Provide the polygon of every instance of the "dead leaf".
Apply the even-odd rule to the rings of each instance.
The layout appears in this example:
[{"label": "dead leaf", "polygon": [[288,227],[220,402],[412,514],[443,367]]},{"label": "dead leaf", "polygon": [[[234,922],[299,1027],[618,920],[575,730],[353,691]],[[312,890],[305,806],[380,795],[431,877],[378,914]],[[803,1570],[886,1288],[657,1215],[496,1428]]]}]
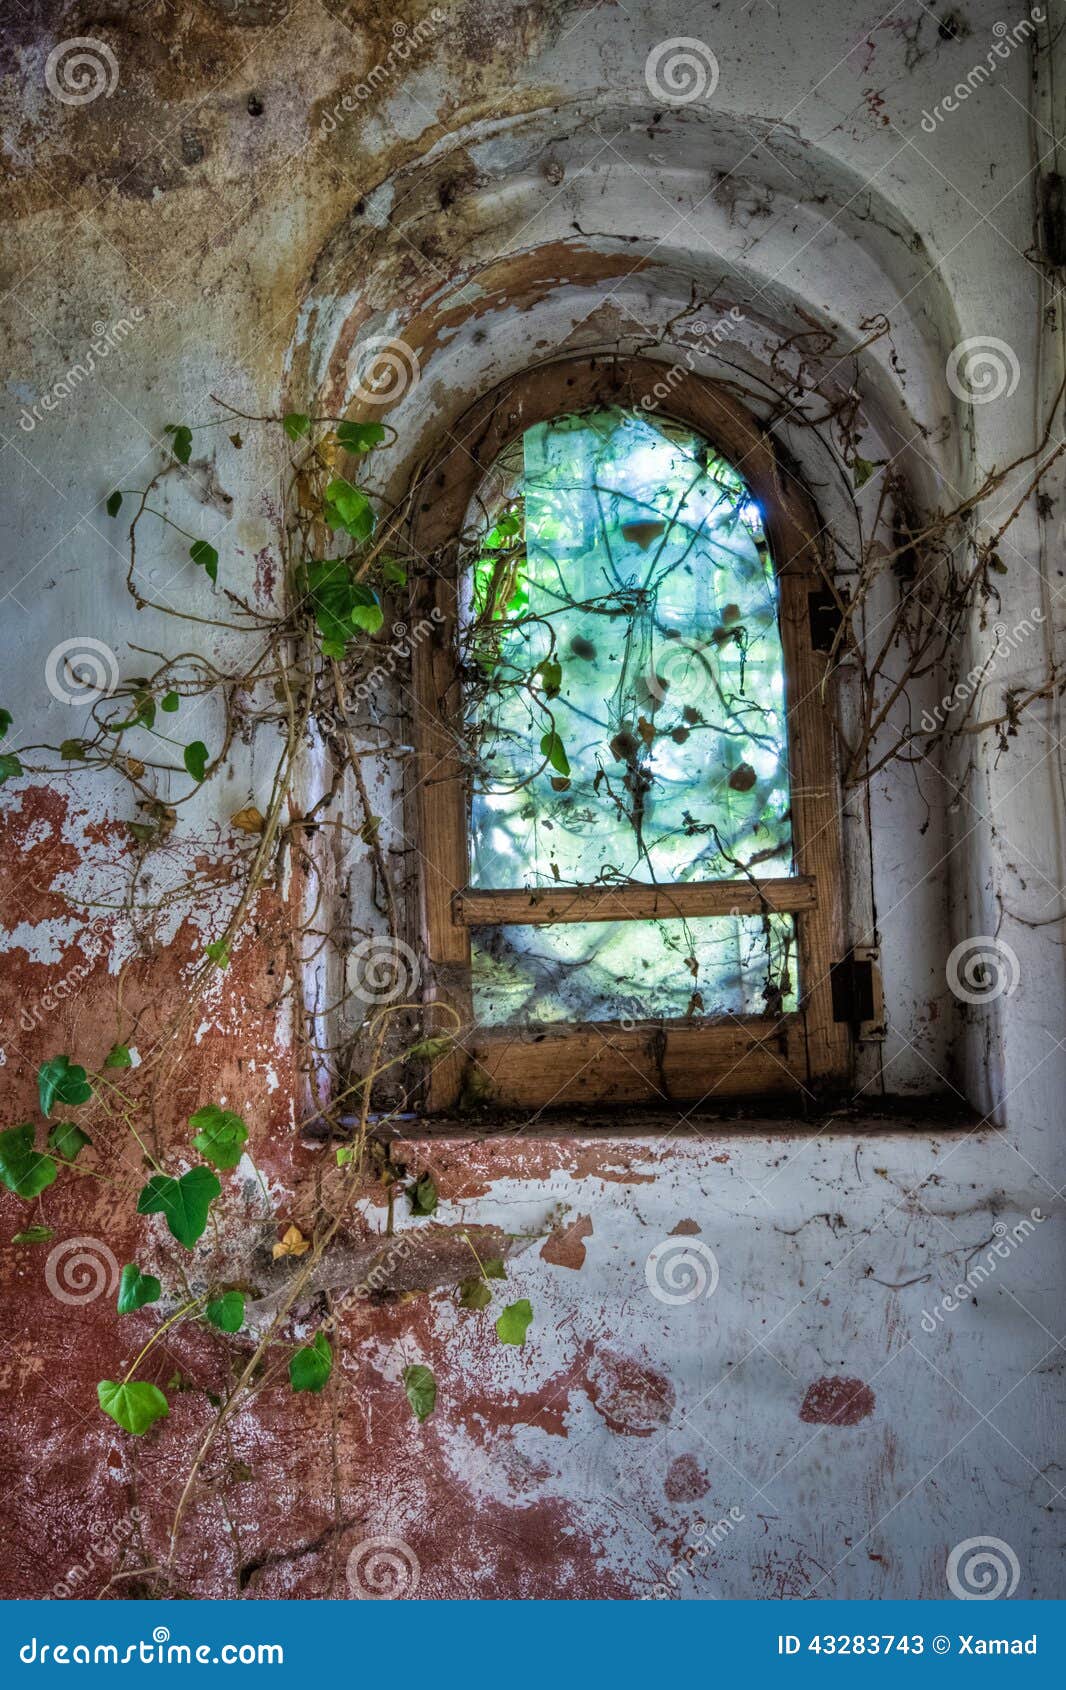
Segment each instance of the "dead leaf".
[{"label": "dead leaf", "polygon": [[638,732],[642,740],[646,746],[650,747],[656,736],[656,730],[653,724],[642,715],[638,719]]},{"label": "dead leaf", "polygon": [[139,779],[145,772],[145,764],[141,761],[131,756],[127,756],[126,761],[126,769],[128,774],[135,779]]},{"label": "dead leaf", "polygon": [[745,762],[740,762],[729,775],[728,786],[735,791],[742,792],[750,791],[756,782],[757,776],[751,765]]},{"label": "dead leaf", "polygon": [[299,1257],[310,1249],[310,1243],[295,1225],[290,1225],[280,1241],[274,1244],[272,1253],[275,1260],[285,1256]]},{"label": "dead leaf", "polygon": [[230,819],[231,825],[240,831],[252,834],[261,834],[265,826],[265,820],[256,806],[248,806],[235,813]]},{"label": "dead leaf", "polygon": [[634,757],[638,749],[638,743],[636,738],[630,730],[622,729],[612,737],[609,743],[609,747],[613,755],[617,760],[625,762]]},{"label": "dead leaf", "polygon": [[165,804],[158,800],[140,800],[137,807],[144,811],[156,828],[156,838],[161,841],[169,837],[176,825],[177,813],[174,806]]}]

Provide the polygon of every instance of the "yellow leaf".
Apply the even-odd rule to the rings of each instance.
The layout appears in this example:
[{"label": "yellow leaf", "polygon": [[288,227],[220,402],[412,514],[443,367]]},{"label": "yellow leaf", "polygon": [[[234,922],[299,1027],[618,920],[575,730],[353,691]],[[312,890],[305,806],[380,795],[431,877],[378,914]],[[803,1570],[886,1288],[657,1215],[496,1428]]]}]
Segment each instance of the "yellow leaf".
[{"label": "yellow leaf", "polygon": [[126,759],[126,769],[130,776],[135,779],[139,779],[145,772],[145,766],[143,762],[129,755]]},{"label": "yellow leaf", "polygon": [[300,1256],[310,1250],[310,1244],[295,1225],[290,1225],[286,1231],[281,1241],[274,1244],[273,1249],[273,1256],[275,1260],[285,1256]]},{"label": "yellow leaf", "polygon": [[264,818],[256,806],[247,806],[236,813],[230,818],[232,826],[243,832],[254,834],[262,833],[265,825]]}]

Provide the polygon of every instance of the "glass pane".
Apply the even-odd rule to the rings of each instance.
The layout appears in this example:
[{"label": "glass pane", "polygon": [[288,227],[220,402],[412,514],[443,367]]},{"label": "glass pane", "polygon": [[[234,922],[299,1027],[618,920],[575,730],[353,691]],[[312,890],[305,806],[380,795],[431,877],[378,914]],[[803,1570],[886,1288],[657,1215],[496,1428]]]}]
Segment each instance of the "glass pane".
[{"label": "glass pane", "polygon": [[[536,424],[498,461],[469,516],[463,573],[462,655],[468,724],[477,752],[470,811],[471,886],[490,888],[639,881],[664,883],[789,875],[792,861],[783,664],[775,576],[758,508],[739,474],[698,436],[659,418],[613,409]],[[626,992],[646,1003],[642,1015],[708,1014],[764,1008],[763,988],[778,1001],[781,946],[792,922],[705,919],[485,931],[475,941],[474,983],[485,1021],[617,1018]]]},{"label": "glass pane", "polygon": [[484,1026],[571,1021],[631,1021],[748,1014],[776,1015],[795,1009],[795,944],[792,916],[750,916],[533,926],[480,927],[472,930],[474,1009],[476,1021]]}]

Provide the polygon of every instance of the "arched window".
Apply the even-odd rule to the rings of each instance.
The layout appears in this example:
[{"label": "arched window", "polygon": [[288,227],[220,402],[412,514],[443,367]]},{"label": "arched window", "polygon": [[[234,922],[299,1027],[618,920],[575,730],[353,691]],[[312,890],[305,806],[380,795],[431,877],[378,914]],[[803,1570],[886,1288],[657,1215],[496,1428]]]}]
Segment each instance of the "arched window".
[{"label": "arched window", "polygon": [[814,514],[747,413],[708,384],[662,365],[583,362],[545,367],[482,401],[460,425],[427,482],[414,545],[430,561],[439,638],[415,651],[416,817],[430,995],[450,1002],[463,1028],[455,1054],[432,1071],[430,1109],[488,1100],[507,1107],[697,1100],[805,1087],[843,1075],[847,1030],[833,1020],[830,970],[839,953],[841,904],[839,812],[816,632],[826,595],[816,565]]}]

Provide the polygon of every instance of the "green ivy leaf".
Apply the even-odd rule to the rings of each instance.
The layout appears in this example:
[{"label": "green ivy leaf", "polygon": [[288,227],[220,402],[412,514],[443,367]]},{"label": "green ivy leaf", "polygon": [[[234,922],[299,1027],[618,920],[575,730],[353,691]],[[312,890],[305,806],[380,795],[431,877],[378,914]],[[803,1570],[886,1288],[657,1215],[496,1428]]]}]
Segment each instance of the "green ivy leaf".
[{"label": "green ivy leaf", "polygon": [[205,955],[222,970],[228,969],[230,958],[229,945],[227,940],[210,941],[205,947]]},{"label": "green ivy leaf", "polygon": [[13,718],[10,712],[6,709],[0,708],[0,738],[6,737],[6,735],[13,723]]},{"label": "green ivy leaf", "polygon": [[132,1059],[130,1050],[128,1046],[116,1043],[109,1052],[103,1064],[105,1069],[128,1069],[132,1067]]},{"label": "green ivy leaf", "polygon": [[21,776],[24,772],[20,760],[15,753],[0,753],[0,786],[10,778]]},{"label": "green ivy leaf", "polygon": [[507,1276],[506,1270],[503,1260],[495,1258],[485,1261],[482,1265],[482,1271],[485,1278],[490,1279],[506,1280]]},{"label": "green ivy leaf", "polygon": [[853,461],[853,483],[856,490],[862,489],[873,474],[875,470],[883,465],[884,460],[869,461],[857,455]]},{"label": "green ivy leaf", "polygon": [[141,1214],[163,1213],[173,1236],[190,1251],[206,1229],[211,1202],[220,1195],[221,1185],[215,1173],[207,1166],[197,1165],[177,1179],[161,1174],[153,1175],[141,1192],[136,1209]]},{"label": "green ivy leaf", "polygon": [[136,1264],[130,1263],[123,1267],[120,1280],[117,1307],[118,1314],[126,1314],[159,1300],[162,1289],[160,1280],[153,1275],[141,1273]]},{"label": "green ivy leaf", "polygon": [[62,760],[81,761],[86,759],[86,751],[85,742],[75,739],[67,739],[62,742],[59,749],[59,754]]},{"label": "green ivy leaf", "polygon": [[206,1304],[205,1315],[207,1320],[218,1329],[227,1333],[235,1333],[240,1330],[244,1323],[245,1299],[244,1294],[236,1290],[229,1290]]},{"label": "green ivy leaf", "polygon": [[411,1059],[433,1061],[443,1055],[451,1049],[454,1041],[452,1035],[438,1035],[420,1041],[410,1047],[406,1055]]},{"label": "green ivy leaf", "polygon": [[500,520],[485,537],[482,543],[484,548],[488,550],[499,550],[510,540],[520,533],[523,521],[517,512],[512,512]]},{"label": "green ivy leaf", "polygon": [[87,1081],[85,1069],[78,1065],[72,1065],[67,1054],[61,1054],[42,1064],[38,1072],[38,1088],[41,1111],[46,1117],[51,1114],[53,1105],[57,1102],[73,1107],[83,1104],[92,1097],[92,1087]]},{"label": "green ivy leaf", "polygon": [[81,1150],[92,1142],[90,1137],[73,1121],[58,1122],[51,1128],[48,1138],[49,1148],[64,1161],[74,1161]]},{"label": "green ivy leaf", "polygon": [[332,1349],[324,1334],[319,1330],[311,1345],[297,1350],[290,1360],[289,1367],[290,1384],[294,1392],[307,1391],[320,1392],[328,1381],[332,1368]]},{"label": "green ivy leaf", "polygon": [[181,465],[186,465],[190,462],[192,439],[192,431],[188,426],[168,424],[163,431],[172,435],[172,446],[175,457]]},{"label": "green ivy leaf", "polygon": [[107,497],[105,508],[109,517],[113,518],[117,516],[122,504],[122,492],[115,490]]},{"label": "green ivy leaf", "polygon": [[155,1385],[144,1381],[120,1382],[100,1381],[97,1387],[100,1408],[124,1430],[135,1436],[143,1435],[157,1419],[169,1414],[169,1405],[163,1392]]},{"label": "green ivy leaf", "polygon": [[546,697],[552,698],[558,695],[561,689],[562,677],[562,665],[556,660],[546,660],[539,665],[537,672],[540,676]]},{"label": "green ivy leaf", "polygon": [[287,436],[294,442],[308,434],[310,427],[310,416],[299,413],[288,413],[283,418],[282,425]]},{"label": "green ivy leaf", "polygon": [[384,580],[389,585],[401,587],[407,585],[408,573],[405,565],[395,558],[386,557],[381,560],[381,569]]},{"label": "green ivy leaf", "polygon": [[433,1372],[421,1363],[404,1367],[402,1376],[406,1395],[415,1417],[420,1423],[426,1420],[433,1412],[436,1404],[437,1388]]},{"label": "green ivy leaf", "polygon": [[193,562],[198,566],[203,567],[208,577],[214,584],[217,580],[219,555],[216,549],[205,541],[199,540],[191,545],[189,554]]},{"label": "green ivy leaf", "polygon": [[210,1163],[220,1170],[229,1171],[239,1163],[248,1134],[247,1126],[241,1116],[209,1104],[190,1116],[189,1124],[196,1131],[192,1143]]},{"label": "green ivy leaf", "polygon": [[435,1212],[438,1202],[438,1194],[433,1177],[427,1172],[423,1172],[409,1189],[410,1211],[412,1215],[428,1216]]},{"label": "green ivy leaf", "polygon": [[477,1310],[482,1310],[490,1304],[492,1295],[490,1286],[479,1276],[460,1282],[460,1291],[459,1306],[466,1309]]},{"label": "green ivy leaf", "polygon": [[202,782],[205,776],[208,754],[207,746],[202,741],[194,741],[184,748],[183,758],[186,770],[196,781]]},{"label": "green ivy leaf", "polygon": [[339,1168],[348,1165],[354,1161],[356,1153],[354,1148],[350,1146],[340,1146],[336,1148],[336,1163]]},{"label": "green ivy leaf", "polygon": [[519,1345],[524,1343],[527,1331],[533,1317],[532,1307],[528,1299],[522,1299],[505,1307],[495,1323],[497,1335],[501,1343]]},{"label": "green ivy leaf", "polygon": [[540,744],[541,753],[547,758],[551,766],[562,776],[570,776],[570,766],[563,743],[559,735],[554,731],[549,731],[542,738]]},{"label": "green ivy leaf", "polygon": [[376,517],[369,498],[365,492],[342,477],[336,477],[327,484],[323,506],[323,517],[329,527],[335,530],[342,530],[358,541],[364,541],[370,538],[376,525]]},{"label": "green ivy leaf", "polygon": [[369,595],[366,602],[356,602],[351,609],[351,619],[354,625],[370,635],[377,633],[383,624],[384,614],[380,604],[370,589],[363,588],[361,584],[356,584],[358,590]]},{"label": "green ivy leaf", "polygon": [[318,628],[323,637],[323,654],[328,657],[342,658],[348,641],[358,627],[369,633],[377,632],[385,618],[376,594],[369,587],[353,579],[349,564],[343,559],[315,560],[306,566],[303,585]]},{"label": "green ivy leaf", "polygon": [[381,443],[385,438],[385,430],[382,424],[375,422],[364,423],[342,422],[336,427],[336,435],[339,445],[346,451],[353,454],[365,452]]},{"label": "green ivy leaf", "polygon": [[176,692],[170,691],[162,698],[160,708],[167,713],[175,713],[179,709],[180,701],[180,695]]},{"label": "green ivy leaf", "polygon": [[133,725],[142,725],[150,729],[154,726],[156,710],[155,700],[150,693],[142,692],[135,696],[136,712]]},{"label": "green ivy leaf", "polygon": [[11,1242],[14,1245],[33,1245],[50,1241],[55,1235],[53,1227],[45,1225],[35,1225],[13,1235]]}]

